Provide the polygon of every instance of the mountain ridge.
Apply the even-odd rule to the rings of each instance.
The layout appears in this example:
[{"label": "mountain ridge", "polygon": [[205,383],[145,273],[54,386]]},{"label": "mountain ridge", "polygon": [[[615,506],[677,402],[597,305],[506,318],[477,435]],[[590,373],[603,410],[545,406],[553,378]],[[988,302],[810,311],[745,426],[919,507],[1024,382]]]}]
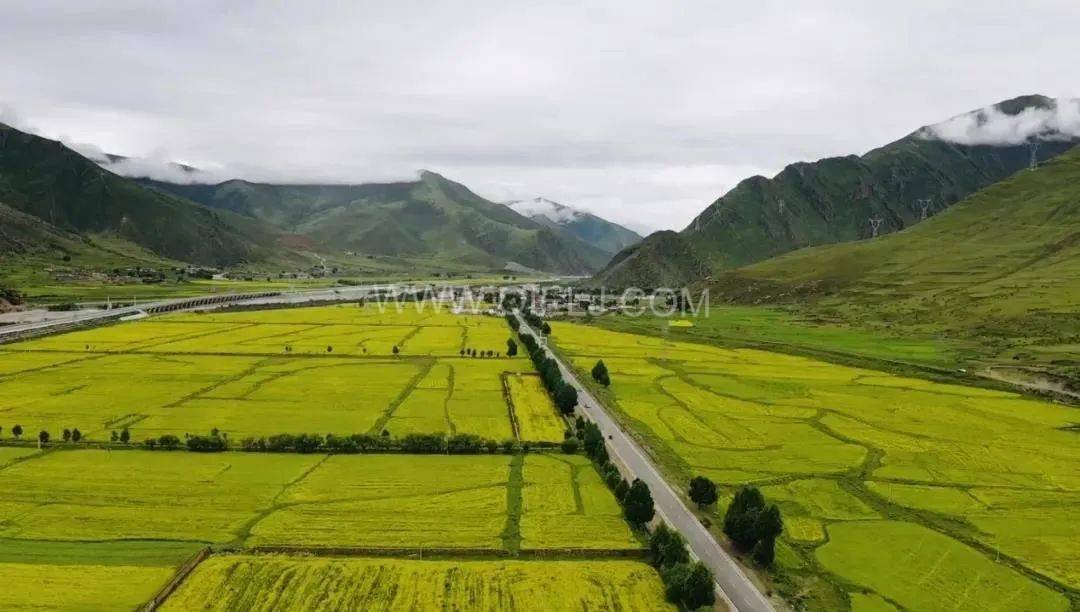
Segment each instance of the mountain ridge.
[{"label": "mountain ridge", "polygon": [[[1029,166],[1033,154],[1029,145],[960,145],[926,137],[925,131],[934,126],[924,126],[898,140],[858,156],[852,155],[790,164],[771,178],[759,176],[746,178],[703,210],[678,236],[687,244],[665,251],[688,254],[706,262],[712,271],[737,268],[809,246],[856,240],[873,236],[875,222],[881,235],[895,232],[923,220],[922,200],[929,200],[925,215],[930,217],[975,192]],[[590,282],[617,287],[640,285],[640,280],[652,280],[652,270],[674,267],[684,269],[693,263],[687,258],[675,263],[653,262],[638,258],[616,258]],[[1019,114],[1028,109],[1048,108],[1054,101],[1043,96],[1023,96],[992,105],[1003,113]],[[1071,149],[1078,142],[1074,140],[1041,142],[1034,155],[1040,163]],[[677,279],[660,279],[666,285]],[[662,237],[670,245],[675,239]]]}]

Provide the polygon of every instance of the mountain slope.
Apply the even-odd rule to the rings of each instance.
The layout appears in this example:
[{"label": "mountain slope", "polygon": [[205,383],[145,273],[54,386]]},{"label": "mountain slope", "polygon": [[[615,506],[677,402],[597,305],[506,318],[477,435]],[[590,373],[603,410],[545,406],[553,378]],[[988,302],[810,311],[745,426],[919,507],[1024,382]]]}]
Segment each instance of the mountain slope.
[{"label": "mountain slope", "polygon": [[517,212],[543,225],[571,234],[584,242],[612,255],[641,241],[642,237],[635,232],[624,227],[587,212],[581,211],[537,196],[530,200],[513,201],[505,204]]},{"label": "mountain slope", "polygon": [[1041,376],[1048,376],[1080,394],[1080,237],[1080,152],[1077,148],[1033,171],[1024,171],[983,190],[928,221],[894,234],[870,240],[805,249],[718,275],[709,285],[713,299],[751,304],[786,304],[816,319],[836,320],[857,326],[886,329],[890,334],[932,335],[970,342],[990,376],[1004,376],[1036,385],[1047,385]]},{"label": "mountain slope", "polygon": [[[934,215],[980,189],[1001,180],[1030,165],[1031,149],[1027,144],[956,144],[935,138],[928,128],[922,128],[902,139],[858,157],[850,156],[790,165],[770,180],[759,176],[744,180],[708,207],[680,234],[695,254],[714,270],[736,268],[808,246],[856,240],[872,236],[871,218],[880,220],[879,234],[890,234],[920,222],[923,213],[918,200],[929,199],[928,216]],[[635,265],[605,270],[600,274],[615,286],[630,286],[663,264],[637,261]],[[1017,115],[1028,109],[1048,109],[1055,101],[1041,96],[1026,96],[998,104],[994,108],[1006,115]],[[1074,147],[1076,140],[1041,142],[1036,153],[1039,161],[1046,161]]]},{"label": "mountain slope", "polygon": [[237,219],[185,200],[148,189],[103,169],[62,144],[0,125],[0,202],[44,221],[63,231],[87,234],[111,233],[170,259],[213,265],[228,265],[267,258],[275,237],[259,224]]},{"label": "mountain slope", "polygon": [[877,310],[908,312],[914,317],[931,310],[965,315],[1008,316],[1036,311],[1080,313],[1080,149],[1065,154],[1033,172],[1025,171],[983,190],[928,221],[897,233],[869,240],[804,249],[722,274],[714,283],[724,297],[743,300],[785,301],[794,299],[833,300]]},{"label": "mountain slope", "polygon": [[[674,287],[684,286],[708,277],[710,269],[707,263],[698,257],[688,242],[679,234],[673,231],[663,231],[652,234],[647,239],[616,254],[604,269],[586,282],[584,286],[621,288],[632,286],[643,288]],[[624,281],[628,277],[633,277],[633,282]]]},{"label": "mountain slope", "polygon": [[537,270],[566,273],[587,273],[598,269],[610,255],[570,236],[526,218],[503,205],[486,200],[459,184],[431,172],[422,172],[419,181],[395,183],[350,185],[271,185],[235,180],[215,185],[184,185],[145,181],[156,189],[185,197],[212,207],[268,222],[286,230],[306,235],[328,248],[368,254],[435,258],[441,260],[499,268],[513,264]]}]

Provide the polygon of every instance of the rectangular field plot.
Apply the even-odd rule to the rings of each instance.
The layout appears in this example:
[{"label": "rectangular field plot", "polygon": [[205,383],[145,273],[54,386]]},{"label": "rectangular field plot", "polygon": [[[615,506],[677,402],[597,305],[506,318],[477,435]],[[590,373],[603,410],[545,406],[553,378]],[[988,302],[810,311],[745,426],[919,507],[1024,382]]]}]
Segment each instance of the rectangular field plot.
[{"label": "rectangular field plot", "polygon": [[522,492],[521,549],[635,549],[643,546],[624,522],[621,508],[588,459],[581,455],[528,455],[523,471],[524,484]]},{"label": "rectangular field plot", "polygon": [[279,497],[278,508],[254,526],[246,543],[250,545],[287,545],[302,542],[309,546],[502,549],[501,535],[507,522],[506,498],[510,467],[510,456],[371,455],[330,457],[316,470]]},{"label": "rectangular field plot", "polygon": [[602,610],[647,611],[676,609],[664,600],[663,586],[656,571],[642,562],[601,560],[563,561],[509,561],[405,560],[386,558],[304,558],[275,555],[221,555],[206,559],[165,603],[164,610],[312,610],[317,609],[386,610],[466,610],[497,611]]},{"label": "rectangular field plot", "polygon": [[[31,455],[0,470],[0,489],[7,491],[0,505],[0,542],[110,542],[136,540],[168,540],[177,542],[297,547],[426,548],[505,550],[516,545],[511,534],[521,531],[529,548],[640,548],[619,515],[614,499],[585,458],[537,455],[516,459],[506,455],[306,455],[227,452],[210,454],[159,451],[77,450]],[[532,497],[571,500],[555,509],[528,502]],[[523,512],[509,512],[509,499],[526,498]],[[514,469],[526,472],[524,492]],[[573,534],[570,525],[577,525],[584,532]]]},{"label": "rectangular field plot", "polygon": [[[955,517],[937,536],[964,551],[948,558],[967,563],[981,554],[961,542],[972,538],[1036,577],[1005,565],[995,566],[1019,585],[1011,593],[1053,585],[1059,594],[1080,588],[1080,533],[1076,528],[1080,498],[1080,444],[1070,427],[1077,421],[1074,408],[999,391],[939,383],[783,354],[692,344],[555,322],[551,341],[584,373],[602,358],[611,374],[610,399],[618,415],[647,441],[667,472],[684,486],[693,475],[705,475],[726,486],[728,493],[744,483],[772,483],[763,490],[768,499],[779,504],[784,514],[785,540],[804,555],[824,541],[824,550],[840,551],[835,533],[847,534],[846,527],[882,517],[882,508],[906,517],[919,510]],[[961,567],[957,576],[926,590],[942,601],[965,601],[975,607],[997,596],[983,591],[992,585]],[[908,605],[885,572],[866,587]],[[902,555],[899,539],[876,545],[890,560]],[[835,554],[825,568],[840,567]],[[926,607],[910,599],[911,609]]]},{"label": "rectangular field plot", "polygon": [[147,602],[171,578],[175,571],[172,567],[148,567],[113,565],[100,565],[0,563],[0,580],[5,586],[0,591],[0,610],[75,610],[96,611],[133,610]]},{"label": "rectangular field plot", "polygon": [[566,426],[560,417],[554,404],[538,376],[531,375],[510,375],[505,378],[517,422],[521,441],[537,441],[558,442],[562,441]]},{"label": "rectangular field plot", "polygon": [[0,609],[9,610],[36,609],[101,610],[134,609],[147,601],[171,578],[178,567],[198,551],[201,545],[155,541],[89,543],[0,540],[0,580],[6,587],[0,591]]},{"label": "rectangular field plot", "polygon": [[26,432],[48,431],[57,438],[63,429],[77,428],[90,440],[107,440],[112,432],[128,427],[135,442],[165,434],[200,434],[217,427],[237,442],[245,437],[306,432],[345,434],[389,432],[397,438],[411,433],[469,433],[501,441],[515,437],[502,379],[504,374],[533,371],[527,357],[474,357],[464,350],[502,352],[511,333],[502,318],[413,311],[379,313],[376,307],[339,306],[209,314],[178,314],[58,335],[0,347],[0,426],[9,429],[18,423]]}]

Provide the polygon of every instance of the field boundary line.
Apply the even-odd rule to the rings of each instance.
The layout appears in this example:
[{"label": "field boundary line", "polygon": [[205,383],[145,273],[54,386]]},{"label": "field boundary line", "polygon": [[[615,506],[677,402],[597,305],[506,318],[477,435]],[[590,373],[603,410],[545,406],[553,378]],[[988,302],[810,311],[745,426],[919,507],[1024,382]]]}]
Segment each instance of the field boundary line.
[{"label": "field boundary line", "polygon": [[504,529],[500,536],[505,548],[510,555],[517,556],[520,550],[521,538],[521,519],[523,510],[524,468],[525,459],[523,454],[518,454],[513,456],[509,464],[509,471],[506,486],[506,492],[507,514]]},{"label": "field boundary line", "polygon": [[413,361],[419,360],[423,365],[394,400],[393,399],[387,408],[367,432],[372,435],[380,435],[392,418],[395,411],[412,393],[423,379],[430,373],[438,359],[431,357],[421,357],[419,358],[407,358]]},{"label": "field boundary line", "polygon": [[154,597],[140,609],[144,612],[152,612],[158,609],[176,590],[182,583],[195,569],[200,564],[212,554],[212,549],[209,545],[201,549],[190,558],[179,568],[170,581],[163,586]]},{"label": "field boundary line", "polygon": [[504,400],[508,410],[509,418],[515,440],[521,441],[520,427],[516,416],[516,412],[509,381],[510,372],[501,372],[500,377],[502,383]]}]

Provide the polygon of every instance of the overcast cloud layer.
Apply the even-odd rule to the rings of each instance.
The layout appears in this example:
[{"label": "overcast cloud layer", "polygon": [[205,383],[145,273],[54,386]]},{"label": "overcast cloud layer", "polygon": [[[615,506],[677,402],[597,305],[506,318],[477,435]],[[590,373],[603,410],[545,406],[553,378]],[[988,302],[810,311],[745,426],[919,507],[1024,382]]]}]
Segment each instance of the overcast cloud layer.
[{"label": "overcast cloud layer", "polygon": [[1080,6],[1074,0],[1011,2],[829,2],[438,2],[247,3],[235,2],[0,2],[0,120],[72,143],[92,143],[107,152],[194,164],[217,175],[281,182],[355,182],[412,178],[419,167],[437,171],[496,201],[543,196],[643,230],[682,227],[716,197],[751,174],[772,174],[791,162],[869,150],[926,125],[1027,92],[1066,98],[1080,94],[1075,58],[1080,57]]}]

